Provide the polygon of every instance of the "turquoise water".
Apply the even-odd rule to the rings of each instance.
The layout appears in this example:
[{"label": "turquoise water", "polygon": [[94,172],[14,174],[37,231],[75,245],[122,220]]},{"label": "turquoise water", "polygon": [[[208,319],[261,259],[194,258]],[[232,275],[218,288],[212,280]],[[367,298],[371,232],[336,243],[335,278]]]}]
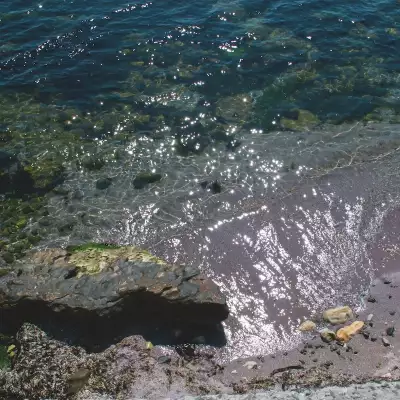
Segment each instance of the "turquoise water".
[{"label": "turquoise water", "polygon": [[[337,1],[155,1],[147,3],[83,0],[30,2],[14,0],[0,3],[0,183],[0,251],[5,262],[21,257],[27,249],[93,240],[142,245],[173,261],[200,264],[218,283],[227,296],[233,315],[226,325],[228,344],[225,357],[230,358],[292,347],[299,339],[295,329],[300,319],[326,306],[346,301],[359,308],[361,295],[368,286],[375,269],[367,250],[388,211],[397,206],[400,93],[400,6],[391,0],[352,3]],[[3,172],[15,169],[22,173],[16,178],[2,181]],[[151,182],[137,185],[142,172],[154,174]],[[3,161],[14,157],[13,165],[4,166]]]}]

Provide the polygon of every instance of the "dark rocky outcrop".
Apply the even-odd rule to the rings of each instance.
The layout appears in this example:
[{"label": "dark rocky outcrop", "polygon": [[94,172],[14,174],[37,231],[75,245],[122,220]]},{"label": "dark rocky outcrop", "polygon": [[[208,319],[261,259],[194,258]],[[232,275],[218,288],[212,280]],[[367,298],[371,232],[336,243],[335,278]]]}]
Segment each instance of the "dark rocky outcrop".
[{"label": "dark rocky outcrop", "polygon": [[131,336],[99,353],[87,353],[85,349],[77,346],[72,346],[52,338],[36,326],[26,323],[21,328],[16,336],[14,343],[16,349],[13,358],[13,370],[0,370],[0,398],[5,400],[80,399],[129,399],[138,398],[157,399],[171,397],[180,398],[189,393],[196,394],[217,393],[224,388],[217,378],[221,368],[212,358],[213,353],[196,354],[193,362],[186,361],[173,352],[166,358],[159,347],[149,348],[148,344],[141,336]]},{"label": "dark rocky outcrop", "polygon": [[161,321],[174,322],[186,325],[194,324],[203,325],[218,324],[228,316],[228,309],[225,300],[216,285],[196,268],[169,264],[145,251],[135,247],[122,247],[90,244],[65,250],[59,249],[49,249],[31,254],[21,261],[16,263],[9,273],[0,278],[0,317],[5,325],[17,327],[23,322],[28,321],[36,323],[49,321],[53,324],[80,328],[96,332],[95,341],[108,332],[115,335],[122,326],[156,321],[162,325]]}]

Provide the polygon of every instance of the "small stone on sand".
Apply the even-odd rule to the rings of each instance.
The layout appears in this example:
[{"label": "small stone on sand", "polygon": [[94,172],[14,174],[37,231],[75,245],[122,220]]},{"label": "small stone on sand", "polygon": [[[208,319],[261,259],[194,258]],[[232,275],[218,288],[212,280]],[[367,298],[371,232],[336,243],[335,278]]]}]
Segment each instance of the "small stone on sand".
[{"label": "small stone on sand", "polygon": [[323,316],[324,320],[334,325],[344,324],[346,322],[350,319],[354,317],[351,308],[347,306],[343,306],[345,307],[339,307],[326,310],[323,314]]},{"label": "small stone on sand", "polygon": [[307,320],[300,325],[298,329],[303,332],[315,331],[314,330],[316,329],[316,325],[313,321]]},{"label": "small stone on sand", "polygon": [[336,336],[337,339],[342,342],[347,342],[364,327],[364,322],[362,321],[356,321],[351,324],[342,328],[337,331]]},{"label": "small stone on sand", "polygon": [[256,362],[252,361],[247,361],[247,362],[243,364],[243,366],[250,370],[253,369],[257,369],[258,366]]},{"label": "small stone on sand", "polygon": [[322,340],[327,343],[329,343],[335,340],[336,336],[335,332],[326,328],[320,331],[320,335]]}]

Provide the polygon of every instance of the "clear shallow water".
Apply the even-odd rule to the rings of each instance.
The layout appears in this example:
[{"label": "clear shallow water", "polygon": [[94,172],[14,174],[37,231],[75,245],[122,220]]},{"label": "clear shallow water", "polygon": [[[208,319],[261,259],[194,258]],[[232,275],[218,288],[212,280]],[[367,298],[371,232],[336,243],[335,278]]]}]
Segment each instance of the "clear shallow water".
[{"label": "clear shallow water", "polygon": [[[294,330],[301,318],[328,305],[345,302],[361,307],[360,298],[377,266],[367,249],[380,229],[383,216],[398,205],[397,151],[399,144],[399,34],[400,12],[397,4],[389,1],[348,3],[344,2],[225,1],[132,3],[104,1],[44,1],[33,4],[18,0],[0,4],[0,127],[2,149],[18,154],[21,161],[45,169],[54,162],[63,163],[67,173],[63,185],[45,197],[49,214],[30,218],[23,231],[39,230],[42,240],[39,246],[60,245],[77,241],[94,240],[141,244],[171,260],[198,263],[217,281],[228,298],[233,315],[226,325],[228,344],[224,357],[231,358],[292,347],[299,338]],[[141,170],[162,173],[161,181],[138,191],[132,181]],[[204,190],[199,183],[218,179],[222,186],[221,194]],[[94,171],[81,166],[87,158],[102,159],[104,166]],[[110,177],[113,183],[105,190],[96,189],[96,180]]]}]

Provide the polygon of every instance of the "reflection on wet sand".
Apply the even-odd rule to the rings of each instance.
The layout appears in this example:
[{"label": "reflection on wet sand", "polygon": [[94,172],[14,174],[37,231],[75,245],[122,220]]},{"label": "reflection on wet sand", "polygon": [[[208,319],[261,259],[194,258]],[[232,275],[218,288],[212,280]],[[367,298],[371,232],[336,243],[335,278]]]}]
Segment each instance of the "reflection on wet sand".
[{"label": "reflection on wet sand", "polygon": [[307,185],[291,196],[275,202],[261,199],[259,209],[242,213],[229,219],[215,221],[210,225],[157,245],[154,249],[172,260],[199,263],[219,285],[228,299],[231,315],[224,325],[229,344],[224,351],[223,357],[229,359],[293,348],[301,339],[297,330],[300,320],[331,305],[348,304],[359,309],[361,305],[361,298],[370,284],[374,271],[367,249],[377,231],[384,214],[390,207],[389,203],[378,203],[369,196],[373,188],[369,183],[374,174],[365,171],[358,176],[358,182],[350,192],[348,185],[350,181],[337,177]]}]

